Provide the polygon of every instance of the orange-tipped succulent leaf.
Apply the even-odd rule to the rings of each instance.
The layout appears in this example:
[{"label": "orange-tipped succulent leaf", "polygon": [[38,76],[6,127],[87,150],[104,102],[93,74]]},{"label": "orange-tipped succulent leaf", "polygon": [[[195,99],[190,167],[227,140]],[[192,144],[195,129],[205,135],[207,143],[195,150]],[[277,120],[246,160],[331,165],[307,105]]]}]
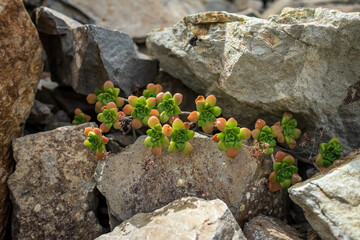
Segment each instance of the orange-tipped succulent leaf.
[{"label": "orange-tipped succulent leaf", "polygon": [[218,118],[216,121],[216,127],[221,131],[223,131],[225,128],[226,123],[226,119],[224,118]]},{"label": "orange-tipped succulent leaf", "polygon": [[238,155],[239,151],[240,150],[233,148],[231,148],[226,151],[226,155],[230,158],[234,158]]},{"label": "orange-tipped succulent leaf", "polygon": [[190,129],[190,123],[188,122],[184,122],[184,128],[188,130]]},{"label": "orange-tipped succulent leaf", "polygon": [[152,116],[159,117],[159,113],[158,110],[154,109],[151,109],[150,114],[148,115]]},{"label": "orange-tipped succulent leaf", "polygon": [[140,120],[136,118],[133,119],[131,124],[134,129],[138,129],[142,127],[142,123],[141,120]]},{"label": "orange-tipped succulent leaf", "polygon": [[275,156],[275,161],[277,162],[281,162],[285,157],[286,155],[287,154],[281,151],[278,151]]},{"label": "orange-tipped succulent leaf", "polygon": [[97,101],[97,96],[94,94],[90,94],[86,97],[86,101],[90,104],[95,104]]},{"label": "orange-tipped succulent leaf", "polygon": [[161,147],[155,146],[154,145],[151,149],[151,151],[154,156],[158,156],[161,155],[162,150]]},{"label": "orange-tipped succulent leaf", "polygon": [[173,98],[176,105],[180,105],[183,99],[183,95],[179,93],[175,93],[177,94],[174,94]]},{"label": "orange-tipped succulent leaf", "polygon": [[106,90],[110,88],[113,88],[114,86],[114,84],[110,81],[106,81],[103,86],[104,90]]},{"label": "orange-tipped succulent leaf", "polygon": [[251,133],[253,138],[257,140],[259,137],[261,130],[259,129],[254,129]]},{"label": "orange-tipped succulent leaf", "polygon": [[103,153],[99,153],[101,152],[96,151],[96,158],[100,160],[103,160],[105,156],[105,154]]},{"label": "orange-tipped succulent leaf", "polygon": [[266,124],[266,122],[264,120],[260,119],[258,119],[255,124],[255,129],[257,129],[261,130]]},{"label": "orange-tipped succulent leaf", "polygon": [[215,106],[217,100],[215,96],[213,95],[211,95],[207,97],[205,101],[205,102],[210,104],[212,107]]},{"label": "orange-tipped succulent leaf", "polygon": [[171,137],[172,131],[172,127],[170,125],[166,124],[165,124],[162,129],[162,131],[164,135],[169,137],[170,135]]},{"label": "orange-tipped succulent leaf", "polygon": [[131,113],[134,109],[134,107],[133,107],[128,104],[124,106],[123,111],[126,115],[131,115]]},{"label": "orange-tipped succulent leaf", "polygon": [[154,128],[156,125],[160,123],[159,119],[157,117],[153,116],[149,118],[147,124],[148,122],[148,126],[151,128]]},{"label": "orange-tipped succulent leaf", "polygon": [[107,144],[109,140],[109,139],[104,136],[102,136],[102,142],[103,144]]},{"label": "orange-tipped succulent leaf", "polygon": [[105,133],[109,132],[110,130],[110,128],[107,128],[105,122],[103,122],[100,126],[100,130]]},{"label": "orange-tipped succulent leaf", "polygon": [[274,183],[270,182],[269,185],[269,190],[272,192],[276,192],[280,190],[281,189],[281,185],[277,182]]},{"label": "orange-tipped succulent leaf", "polygon": [[86,136],[88,136],[88,133],[92,131],[93,129],[89,127],[87,127],[86,129],[85,127],[84,134]]},{"label": "orange-tipped succulent leaf", "polygon": [[81,114],[82,113],[81,109],[77,108],[74,110],[74,114],[77,115]]},{"label": "orange-tipped succulent leaf", "polygon": [[188,120],[195,123],[198,121],[199,113],[200,112],[194,111],[190,113],[188,117]]}]

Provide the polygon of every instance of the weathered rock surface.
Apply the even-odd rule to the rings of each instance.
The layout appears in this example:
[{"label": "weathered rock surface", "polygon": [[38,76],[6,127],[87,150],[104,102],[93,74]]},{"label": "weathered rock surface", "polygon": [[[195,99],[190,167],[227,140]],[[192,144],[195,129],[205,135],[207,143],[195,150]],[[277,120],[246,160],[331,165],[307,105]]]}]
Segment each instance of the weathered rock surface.
[{"label": "weathered rock surface", "polygon": [[345,148],[345,152],[359,146],[360,122],[360,33],[360,13],[349,14],[327,9],[293,9],[287,8],[278,16],[265,20],[221,12],[210,12],[187,16],[177,24],[172,27],[156,30],[149,35],[147,43],[150,52],[160,60],[160,66],[171,75],[182,80],[185,85],[202,94],[215,94],[225,117],[234,116],[243,126],[252,127],[258,117],[262,117],[268,122],[277,123],[284,111],[292,111],[300,124],[310,129],[326,128],[325,140],[337,135]]},{"label": "weathered rock surface", "polygon": [[[263,168],[259,166],[246,147],[242,148],[238,157],[234,159],[227,158],[225,154],[217,149],[217,144],[208,138],[196,134],[192,142],[195,151],[189,155],[185,155],[179,152],[171,154],[164,149],[163,153],[157,158],[152,155],[149,148],[145,148],[144,141],[145,137],[139,137],[135,143],[124,149],[121,153],[109,155],[106,161],[99,162],[95,175],[98,189],[106,197],[112,219],[112,227],[122,221],[130,218],[138,213],[145,213],[153,211],[181,197],[192,196],[208,199],[220,199],[226,203],[237,221],[241,224],[248,218],[261,212],[278,216],[282,215],[284,210],[281,193],[270,193],[267,187],[268,183],[262,176],[270,173],[268,162],[264,159]],[[275,214],[272,209],[280,209]]]},{"label": "weathered rock surface", "polygon": [[313,228],[319,234],[322,239],[360,239],[360,175],[360,148],[349,154],[343,161],[341,166],[331,169],[326,173],[319,174],[313,178],[301,183],[295,185],[289,189],[290,198],[303,209],[306,218]]},{"label": "weathered rock surface", "polygon": [[102,234],[103,230],[97,220],[94,212],[97,206],[97,199],[94,192],[96,188],[93,173],[98,161],[93,153],[82,144],[85,139],[83,132],[85,127],[96,127],[95,123],[88,123],[83,125],[64,127],[51,131],[24,136],[13,141],[14,157],[17,163],[15,172],[10,176],[8,182],[13,204],[12,229],[13,239],[93,239]]},{"label": "weathered rock surface", "polygon": [[301,240],[301,234],[297,232],[294,228],[281,221],[280,220],[269,216],[260,215],[252,219],[246,223],[243,230],[244,234],[248,240],[258,240],[262,239],[265,240],[269,239],[284,240]]},{"label": "weathered rock surface", "polygon": [[155,1],[141,0],[134,0],[130,1],[126,0],[102,0],[104,1],[90,0],[85,1],[79,0],[67,0],[66,2],[62,0],[45,0],[46,4],[50,7],[65,14],[70,17],[76,16],[74,17],[87,22],[89,21],[84,15],[84,13],[99,26],[124,32],[128,34],[137,41],[145,41],[146,35],[154,29],[168,26],[174,24],[183,18],[184,15],[205,11],[205,8],[201,0],[159,0]]},{"label": "weathered rock surface", "polygon": [[30,112],[34,100],[36,89],[36,85],[39,81],[43,66],[42,57],[42,49],[38,34],[32,22],[25,9],[21,0],[0,0],[0,94],[0,178],[0,240],[5,232],[5,227],[8,216],[8,191],[6,182],[9,175],[12,171],[13,161],[11,155],[11,140],[22,135],[25,122]]},{"label": "weathered rock surface", "polygon": [[157,61],[143,54],[138,53],[130,36],[124,33],[107,29],[93,25],[83,25],[51,9],[44,7],[36,9],[36,17],[35,22],[45,49],[47,53],[52,79],[64,85],[71,86],[77,92],[83,94],[93,93],[96,88],[101,88],[105,81],[110,80],[124,91],[128,96],[132,93],[135,87],[144,87],[150,82],[154,80],[158,70],[158,65]]},{"label": "weathered rock surface", "polygon": [[360,1],[358,0],[293,0],[293,2],[292,6],[297,7],[311,7],[313,8],[318,7],[334,9],[339,10],[345,12],[359,12],[360,10]]},{"label": "weathered rock surface", "polygon": [[54,106],[50,104],[45,104],[37,100],[35,100],[34,104],[31,110],[31,112],[27,121],[27,123],[36,124],[48,124],[51,119],[53,115],[51,111],[51,110]]},{"label": "weathered rock surface", "polygon": [[175,201],[162,208],[150,213],[140,213],[118,226],[110,233],[101,236],[96,240],[108,240],[112,239],[125,240],[146,239],[169,240],[189,240],[206,239],[211,240],[222,239],[237,240],[246,239],[239,226],[228,208],[224,202],[218,199],[210,201],[192,197],[187,197]]}]

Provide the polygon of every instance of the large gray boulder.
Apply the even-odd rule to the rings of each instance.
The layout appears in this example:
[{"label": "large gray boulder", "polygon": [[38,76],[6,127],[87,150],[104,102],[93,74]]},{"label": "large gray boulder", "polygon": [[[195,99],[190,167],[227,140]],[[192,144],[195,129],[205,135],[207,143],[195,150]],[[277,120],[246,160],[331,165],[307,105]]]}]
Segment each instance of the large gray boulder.
[{"label": "large gray boulder", "polygon": [[210,201],[192,197],[187,197],[175,201],[162,208],[150,213],[141,213],[136,215],[115,228],[111,233],[105,234],[97,238],[97,240],[134,240],[138,239],[175,240],[195,240],[199,239],[214,240],[220,239],[237,240],[246,240],[244,235],[229,209],[224,202],[218,199]]},{"label": "large gray boulder", "polygon": [[34,100],[36,91],[36,87],[43,69],[42,48],[39,36],[21,0],[0,0],[0,102],[0,239],[3,238],[5,231],[10,208],[10,202],[8,196],[7,179],[13,170],[14,163],[11,152],[11,141],[16,138],[22,136],[26,120],[30,113]]},{"label": "large gray boulder", "polygon": [[273,124],[279,120],[284,111],[292,111],[302,127],[307,127],[308,132],[313,136],[310,130],[324,128],[326,141],[333,136],[338,136],[346,151],[356,148],[359,144],[360,124],[360,99],[359,95],[360,59],[360,13],[349,14],[327,9],[297,9],[285,8],[280,15],[271,17],[267,20],[220,12],[209,12],[186,16],[183,20],[171,27],[155,30],[148,36],[147,45],[151,53],[160,60],[160,65],[162,69],[180,80],[197,92],[204,94],[215,94],[225,117],[234,116],[243,126],[252,127],[257,118],[261,117]]},{"label": "large gray boulder", "polygon": [[107,29],[93,25],[84,25],[61,14],[51,9],[42,7],[35,10],[35,22],[45,49],[47,54],[52,79],[64,85],[71,86],[77,93],[86,94],[93,92],[97,88],[101,88],[104,82],[109,80],[122,89],[126,95],[130,95],[136,88],[144,87],[150,82],[154,81],[158,71],[158,65],[157,61],[145,55],[138,52],[130,36],[121,32]]},{"label": "large gray boulder", "polygon": [[86,138],[83,134],[85,127],[96,127],[95,123],[87,123],[82,125],[58,128],[52,131],[39,133],[19,138],[13,141],[14,156],[16,163],[16,170],[10,177],[8,183],[13,204],[12,227],[12,233],[13,239],[93,239],[102,234],[103,230],[96,217],[95,212],[97,207],[96,186],[93,175],[98,161],[94,154],[82,144]]},{"label": "large gray boulder", "polygon": [[243,224],[245,220],[259,213],[270,214],[281,218],[285,210],[283,196],[280,192],[276,193],[270,193],[268,187],[268,181],[263,177],[270,173],[271,163],[266,159],[262,161],[262,166],[258,165],[257,160],[251,155],[251,151],[245,147],[241,148],[239,155],[234,159],[227,158],[224,152],[219,151],[215,142],[211,138],[196,135],[191,142],[194,147],[194,152],[187,156],[180,152],[171,154],[166,150],[158,157],[154,157],[144,143],[145,136],[138,138],[136,142],[125,149],[120,153],[109,155],[106,161],[99,162],[95,174],[98,190],[106,197],[109,209],[111,227],[115,227],[120,222],[130,218],[138,213],[148,213],[160,208],[173,201],[182,197],[193,196],[210,200],[218,198],[225,202],[239,224]]},{"label": "large gray boulder", "polygon": [[329,240],[342,239],[360,239],[360,159],[360,148],[349,154],[342,162],[337,163],[338,166],[316,176],[304,182],[295,185],[289,189],[290,198],[303,209],[306,218],[316,232],[317,231],[321,238]]}]

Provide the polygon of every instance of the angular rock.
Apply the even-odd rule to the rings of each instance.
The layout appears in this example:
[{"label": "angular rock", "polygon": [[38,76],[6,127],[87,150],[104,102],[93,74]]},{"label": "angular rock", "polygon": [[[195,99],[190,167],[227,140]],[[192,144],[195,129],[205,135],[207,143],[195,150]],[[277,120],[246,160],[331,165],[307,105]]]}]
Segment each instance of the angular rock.
[{"label": "angular rock", "polygon": [[51,111],[54,106],[50,104],[45,104],[37,100],[35,100],[33,107],[32,107],[30,115],[28,119],[27,123],[34,124],[48,124],[53,115]]},{"label": "angular rock", "polygon": [[8,216],[8,208],[9,202],[8,198],[7,179],[12,170],[14,162],[11,156],[11,140],[22,135],[24,128],[25,122],[30,113],[34,99],[36,90],[36,86],[40,78],[43,66],[42,55],[42,49],[38,34],[30,18],[27,13],[21,0],[0,0],[0,94],[0,194],[0,240],[3,237]]},{"label": "angular rock", "polygon": [[[145,136],[139,137],[135,143],[124,149],[120,154],[110,154],[106,160],[99,162],[95,174],[98,189],[106,197],[111,217],[112,227],[116,223],[130,218],[138,213],[145,213],[153,211],[177,199],[187,196],[194,196],[210,200],[219,198],[226,203],[237,221],[241,224],[249,217],[260,212],[276,215],[271,209],[279,209],[278,215],[284,212],[282,197],[281,193],[270,193],[267,187],[268,183],[262,176],[270,173],[271,162],[268,166],[268,160],[264,160],[261,168],[251,155],[250,150],[244,147],[240,149],[240,155],[234,159],[227,158],[224,152],[219,151],[216,144],[212,139],[197,134],[191,142],[194,147],[193,154],[185,155],[179,152],[171,154],[165,149],[159,157],[154,157],[149,148],[145,147],[144,142]],[[262,179],[267,183],[258,188]],[[264,205],[260,204],[264,199]],[[272,196],[266,199],[268,195]]]},{"label": "angular rock", "polygon": [[323,239],[360,239],[360,185],[360,149],[357,149],[348,155],[345,159],[329,169],[325,173],[321,173],[306,181],[295,185],[289,189],[290,198],[303,209],[306,218],[313,228],[319,235]]},{"label": "angular rock", "polygon": [[171,239],[176,240],[184,239],[189,240],[205,239],[212,240],[220,239],[239,240],[246,240],[244,235],[229,209],[224,202],[218,199],[210,201],[192,197],[187,197],[175,201],[162,208],[150,213],[141,213],[136,215],[115,228],[111,233],[105,234],[97,238],[97,240],[109,240],[113,239],[122,240],[148,239],[167,240]]},{"label": "angular rock", "polygon": [[127,34],[117,31],[110,30],[93,25],[83,25],[51,9],[44,7],[36,9],[36,17],[35,22],[45,49],[47,53],[52,79],[66,86],[70,86],[78,93],[84,94],[93,93],[96,88],[101,88],[105,81],[110,80],[118,87],[120,87],[128,96],[132,93],[135,87],[144,87],[150,82],[154,80],[158,70],[158,65],[157,61],[143,54],[138,53],[132,40]]},{"label": "angular rock", "polygon": [[85,127],[96,127],[95,123],[87,123],[82,125],[58,128],[52,131],[39,133],[19,138],[13,141],[14,157],[17,163],[15,172],[9,178],[8,183],[13,204],[12,229],[13,239],[93,239],[102,234],[103,230],[95,215],[95,211],[97,207],[97,199],[95,193],[96,185],[92,175],[98,161],[94,154],[82,144],[86,137],[83,133]]},{"label": "angular rock", "polygon": [[243,229],[244,234],[248,240],[268,239],[285,240],[301,240],[301,234],[297,232],[294,228],[279,220],[275,218],[263,215],[260,215],[252,219],[246,223]]},{"label": "angular rock", "polygon": [[[205,8],[201,0],[159,0],[155,1],[141,0],[134,0],[130,1],[126,0],[101,0],[103,1],[91,0],[84,1],[80,0],[69,0],[65,1],[61,0],[46,0],[44,4],[70,17],[71,17],[88,22],[93,21],[99,26],[124,32],[130,35],[134,40],[142,42],[145,40],[147,34],[154,29],[168,26],[174,24],[181,19],[184,15],[205,11]],[[86,19],[88,15],[90,19]]]},{"label": "angular rock", "polygon": [[273,124],[279,120],[284,111],[292,111],[301,125],[311,130],[325,128],[325,140],[337,135],[345,148],[345,152],[357,147],[359,143],[358,136],[360,132],[360,93],[359,88],[360,66],[360,13],[349,14],[327,9],[297,9],[285,8],[279,16],[274,16],[267,20],[220,12],[210,12],[187,16],[175,26],[152,31],[147,40],[147,45],[151,53],[159,59],[161,68],[173,76],[183,81],[185,85],[202,94],[215,94],[218,99],[218,103],[226,117],[234,116],[243,126],[252,128],[257,118],[262,117]]}]

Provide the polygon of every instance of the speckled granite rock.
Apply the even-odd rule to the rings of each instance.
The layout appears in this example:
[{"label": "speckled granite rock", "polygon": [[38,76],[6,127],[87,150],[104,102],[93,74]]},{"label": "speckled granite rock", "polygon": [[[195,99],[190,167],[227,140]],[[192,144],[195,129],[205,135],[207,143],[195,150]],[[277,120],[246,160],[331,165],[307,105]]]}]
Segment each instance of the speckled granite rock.
[{"label": "speckled granite rock", "polygon": [[243,230],[244,234],[248,240],[269,240],[273,239],[280,240],[301,240],[301,234],[296,231],[297,230],[283,222],[278,219],[271,217],[263,215],[258,216],[253,218],[248,222],[245,223]]},{"label": "speckled granite rock", "polygon": [[339,11],[326,9],[297,9],[285,8],[280,15],[271,17],[267,20],[220,12],[209,12],[186,16],[183,20],[171,27],[155,30],[148,36],[147,43],[150,53],[160,60],[160,65],[162,69],[180,80],[195,91],[206,95],[215,94],[225,117],[234,116],[242,126],[252,127],[257,118],[262,117],[268,122],[278,122],[284,110],[294,112],[299,123],[307,127],[309,135],[313,136],[312,130],[325,128],[324,138],[328,140],[334,136],[338,136],[346,152],[358,147],[360,130],[360,33],[360,13],[343,13]]},{"label": "speckled granite rock", "polygon": [[239,226],[228,208],[224,202],[218,199],[210,201],[192,197],[187,197],[175,201],[162,208],[150,213],[140,213],[118,226],[110,233],[101,236],[96,240],[134,240],[138,239],[175,240],[196,240],[200,239],[213,240],[221,239],[236,240],[246,240],[246,239]]},{"label": "speckled granite rock", "polygon": [[33,104],[37,85],[43,67],[41,43],[37,32],[32,22],[25,9],[21,0],[0,0],[0,94],[0,194],[0,240],[5,232],[5,227],[8,216],[8,207],[9,203],[8,196],[8,191],[6,182],[9,175],[12,171],[13,162],[10,148],[12,139],[22,136],[24,126]]},{"label": "speckled granite rock", "polygon": [[[177,199],[187,196],[194,196],[206,199],[220,199],[226,203],[237,221],[242,224],[245,219],[261,212],[280,216],[284,211],[281,193],[270,193],[268,189],[268,181],[262,177],[270,173],[271,164],[268,160],[264,160],[261,168],[257,163],[255,158],[251,156],[250,150],[244,147],[240,149],[240,154],[234,159],[227,158],[224,152],[219,151],[216,144],[212,139],[197,134],[192,141],[194,152],[188,156],[179,152],[171,154],[164,150],[160,157],[155,157],[151,154],[150,149],[144,146],[144,136],[138,138],[136,142],[128,147],[118,154],[110,154],[106,161],[99,162],[95,175],[98,189],[106,197],[112,219],[111,223],[112,227],[122,221],[130,218],[138,213],[145,213],[153,211]],[[272,209],[279,209],[276,215]]]},{"label": "speckled granite rock", "polygon": [[83,25],[51,9],[42,7],[35,10],[36,15],[35,22],[48,57],[52,80],[56,81],[64,85],[70,86],[78,93],[84,94],[93,93],[96,88],[101,88],[105,81],[110,80],[129,96],[136,88],[144,87],[150,82],[154,81],[158,71],[158,63],[156,60],[138,52],[130,36],[122,32],[107,29],[94,25]]},{"label": "speckled granite rock", "polygon": [[306,218],[313,228],[319,235],[323,239],[331,240],[340,239],[360,239],[360,152],[359,148],[348,155],[343,161],[338,163],[336,167],[319,174],[312,178],[304,182],[296,184],[289,189],[290,198],[303,209]]},{"label": "speckled granite rock", "polygon": [[102,234],[103,230],[96,219],[95,212],[97,205],[97,199],[94,192],[95,188],[95,182],[93,178],[93,173],[98,161],[93,153],[82,144],[86,137],[83,133],[85,127],[95,127],[94,122],[81,125],[58,128],[52,131],[39,133],[16,139],[13,143],[14,155],[16,162],[16,170],[10,177],[8,182],[13,204],[12,229],[13,239],[93,239]]}]

